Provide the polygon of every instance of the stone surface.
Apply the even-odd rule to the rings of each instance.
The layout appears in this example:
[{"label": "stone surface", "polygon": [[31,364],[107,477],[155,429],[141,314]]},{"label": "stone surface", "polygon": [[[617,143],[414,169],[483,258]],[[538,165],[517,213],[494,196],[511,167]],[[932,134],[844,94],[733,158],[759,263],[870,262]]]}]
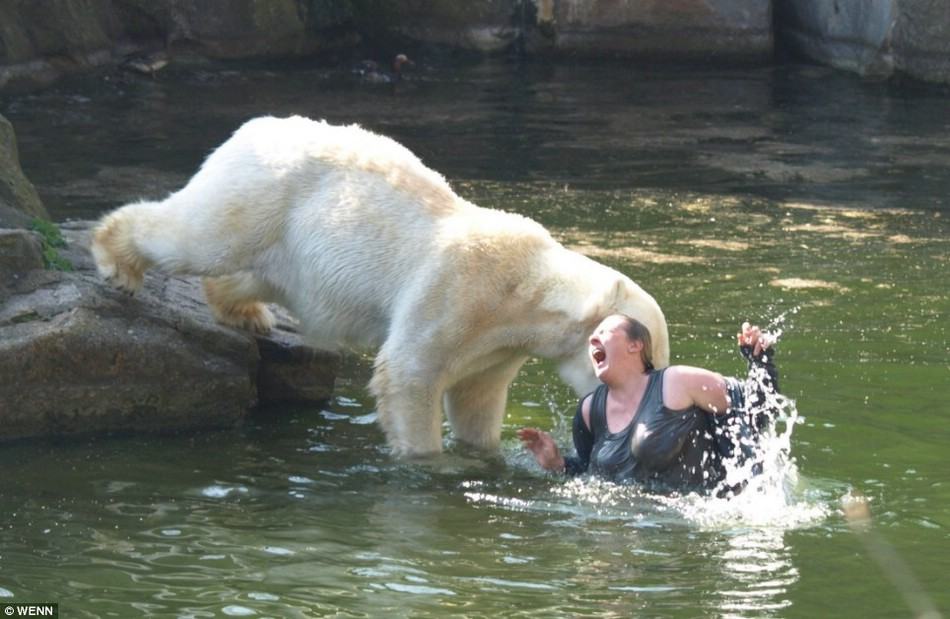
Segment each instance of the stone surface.
[{"label": "stone surface", "polygon": [[793,50],[810,58],[843,69],[869,75],[890,75],[893,70],[893,59],[891,55],[889,39],[896,14],[893,0],[837,0],[830,2],[823,0],[776,0],[776,23],[781,37]]},{"label": "stone surface", "polygon": [[49,0],[42,2],[0,2],[0,89],[45,84],[64,74],[117,63],[130,53],[167,52],[172,60],[187,55],[216,58],[244,58],[303,55],[362,42],[390,53],[406,41],[488,53],[500,53],[512,49],[542,53],[662,56],[666,58],[767,59],[772,50],[770,0],[468,0],[428,0],[402,3],[373,0],[230,0],[211,4],[201,0]]},{"label": "stone surface", "polygon": [[[262,361],[258,371],[257,382],[259,399],[264,405],[291,403],[324,401],[331,397],[334,385],[334,377],[339,365],[339,355],[314,349],[304,345],[296,335],[287,331],[285,327],[271,334],[257,337],[258,348]],[[286,325],[286,321],[282,321],[278,324]]]},{"label": "stone surface", "polygon": [[177,0],[162,2],[151,0],[138,0],[131,3],[159,25],[171,52],[177,49],[194,50],[213,58],[238,58],[301,55],[316,52],[321,46],[321,38],[308,26],[309,8],[296,0],[232,0],[226,3],[217,3],[212,10],[206,0]]},{"label": "stone surface", "polygon": [[110,431],[164,431],[229,425],[244,417],[255,404],[271,402],[319,402],[329,398],[339,355],[307,349],[295,333],[284,328],[271,336],[260,336],[216,325],[205,306],[197,279],[148,274],[144,289],[132,298],[101,283],[88,254],[88,224],[76,224],[63,231],[70,246],[60,252],[75,266],[75,272],[67,273],[36,269],[24,271],[0,288],[0,422],[0,439]]},{"label": "stone surface", "polygon": [[539,36],[532,36],[532,48],[543,50],[545,46],[558,52],[594,56],[614,55],[660,57],[666,59],[727,60],[766,62],[771,58],[773,48],[771,0],[535,0]]},{"label": "stone surface", "polygon": [[200,0],[45,0],[41,2],[0,2],[0,89],[29,89],[47,84],[64,75],[118,63],[131,54],[166,51],[172,55],[189,54],[213,58],[244,58],[303,55],[342,44],[352,44],[357,40],[349,33],[341,31],[351,13],[344,8],[328,8],[326,1],[270,0],[233,0],[211,3]]},{"label": "stone surface", "polygon": [[377,5],[370,11],[357,9],[354,14],[354,20],[367,39],[372,39],[384,29],[417,42],[485,53],[498,53],[509,49],[519,37],[523,29],[532,25],[527,19],[528,13],[523,11],[523,3],[516,0],[469,0],[465,2],[454,0],[431,0],[421,3],[390,3],[384,9]]},{"label": "stone surface", "polygon": [[776,0],[776,21],[779,37],[793,51],[814,60],[839,68],[874,77],[888,77],[898,71],[923,80],[950,83],[950,4],[941,0],[823,0]]},{"label": "stone surface", "polygon": [[864,74],[887,76],[898,70],[929,81],[950,81],[950,5],[944,0],[469,0],[427,0],[401,3],[378,0],[231,0],[210,4],[199,0],[45,0],[41,2],[0,2],[0,89],[37,87],[65,74],[120,62],[130,53],[168,52],[173,62],[182,57],[245,58],[304,55],[363,43],[390,53],[406,41],[495,54],[514,49],[536,54],[645,57],[658,59],[767,62],[771,57],[775,31],[790,47],[814,60]]},{"label": "stone surface", "polygon": [[898,13],[892,36],[895,68],[916,78],[935,82],[950,83],[950,4],[944,0],[901,0],[897,3]]},{"label": "stone surface", "polygon": [[17,144],[13,127],[7,119],[0,114],[0,221],[5,225],[12,225],[15,217],[10,215],[8,211],[15,211],[24,213],[29,217],[49,217],[34,187],[24,175],[20,166]]},{"label": "stone surface", "polygon": [[8,285],[20,276],[32,270],[40,269],[44,266],[41,241],[36,235],[26,230],[18,229],[0,229],[0,286]]}]

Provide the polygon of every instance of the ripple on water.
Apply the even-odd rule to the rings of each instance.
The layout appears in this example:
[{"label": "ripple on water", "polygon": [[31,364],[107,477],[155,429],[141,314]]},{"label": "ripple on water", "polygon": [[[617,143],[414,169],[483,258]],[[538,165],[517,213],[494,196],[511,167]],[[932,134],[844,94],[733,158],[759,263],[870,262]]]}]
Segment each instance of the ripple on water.
[{"label": "ripple on water", "polygon": [[455,592],[447,589],[420,585],[416,585],[401,583],[385,583],[385,588],[402,593],[408,593],[418,595],[455,595]]},{"label": "ripple on water", "polygon": [[243,486],[228,486],[215,484],[206,487],[201,490],[201,495],[210,498],[225,498],[232,495],[240,495],[247,494],[249,491],[247,487]]}]

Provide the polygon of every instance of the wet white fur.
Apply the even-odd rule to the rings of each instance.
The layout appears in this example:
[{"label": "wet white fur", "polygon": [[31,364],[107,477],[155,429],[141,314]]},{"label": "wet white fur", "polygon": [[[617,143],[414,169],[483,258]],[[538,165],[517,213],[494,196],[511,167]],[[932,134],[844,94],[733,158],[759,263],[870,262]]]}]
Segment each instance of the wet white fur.
[{"label": "wet white fur", "polygon": [[604,316],[620,311],[640,319],[652,332],[657,367],[668,365],[668,337],[665,319],[655,300],[626,276],[559,245],[541,225],[519,215],[477,207],[455,195],[444,179],[397,142],[354,126],[335,126],[299,117],[282,119],[265,117],[249,121],[211,155],[186,186],[162,201],[129,204],[104,217],[95,231],[92,251],[101,274],[124,289],[137,290],[147,267],[205,276],[211,310],[223,322],[267,331],[273,320],[261,301],[281,303],[300,319],[306,336],[317,347],[345,346],[378,348],[371,387],[387,437],[396,454],[415,455],[440,451],[443,408],[458,439],[484,448],[498,445],[508,387],[526,358],[536,355],[557,361],[562,377],[581,395],[597,385],[587,355],[587,336]]}]

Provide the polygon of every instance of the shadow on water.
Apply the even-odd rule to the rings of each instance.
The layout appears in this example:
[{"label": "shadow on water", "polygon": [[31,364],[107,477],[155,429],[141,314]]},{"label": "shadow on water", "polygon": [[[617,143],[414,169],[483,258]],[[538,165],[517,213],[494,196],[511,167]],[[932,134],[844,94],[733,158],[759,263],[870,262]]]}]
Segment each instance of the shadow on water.
[{"label": "shadow on water", "polygon": [[948,353],[946,273],[950,251],[945,199],[950,188],[950,107],[942,88],[870,82],[821,68],[796,66],[731,71],[574,64],[424,66],[395,92],[355,83],[344,66],[170,67],[155,80],[127,80],[108,73],[0,102],[0,110],[16,127],[24,167],[56,219],[93,217],[127,200],[160,196],[181,187],[211,149],[252,116],[299,114],[361,124],[401,140],[474,202],[534,216],[564,243],[628,274],[656,296],[669,319],[674,361],[742,374],[732,343],[738,324],[788,315],[777,363],[799,414],[773,485],[730,502],[694,497],[664,497],[589,480],[564,481],[539,474],[517,443],[516,428],[530,425],[550,430],[567,447],[575,398],[544,361],[530,360],[513,386],[499,454],[471,453],[449,441],[446,455],[426,465],[399,464],[388,456],[365,386],[370,365],[351,356],[327,409],[269,411],[235,430],[176,437],[132,437],[6,446],[0,454],[0,600],[55,599],[70,616],[445,616],[721,616],[725,617],[904,616],[907,607],[838,512],[839,499],[859,490],[867,496],[877,529],[906,561],[940,608],[950,608],[945,583],[950,507],[945,460]]}]

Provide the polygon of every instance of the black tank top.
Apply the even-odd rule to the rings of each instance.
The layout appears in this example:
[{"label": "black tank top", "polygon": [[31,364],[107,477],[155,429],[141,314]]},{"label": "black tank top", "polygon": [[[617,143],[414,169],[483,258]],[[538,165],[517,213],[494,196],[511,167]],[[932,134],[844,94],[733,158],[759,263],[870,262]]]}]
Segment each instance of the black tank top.
[{"label": "black tank top", "polygon": [[695,406],[679,411],[670,410],[663,405],[662,392],[664,370],[651,372],[647,387],[630,425],[615,434],[608,429],[606,416],[607,386],[602,384],[594,391],[590,411],[590,425],[594,440],[590,460],[590,472],[618,483],[633,481],[651,486],[684,491],[712,487],[722,478],[722,464],[712,436],[710,414]]}]

